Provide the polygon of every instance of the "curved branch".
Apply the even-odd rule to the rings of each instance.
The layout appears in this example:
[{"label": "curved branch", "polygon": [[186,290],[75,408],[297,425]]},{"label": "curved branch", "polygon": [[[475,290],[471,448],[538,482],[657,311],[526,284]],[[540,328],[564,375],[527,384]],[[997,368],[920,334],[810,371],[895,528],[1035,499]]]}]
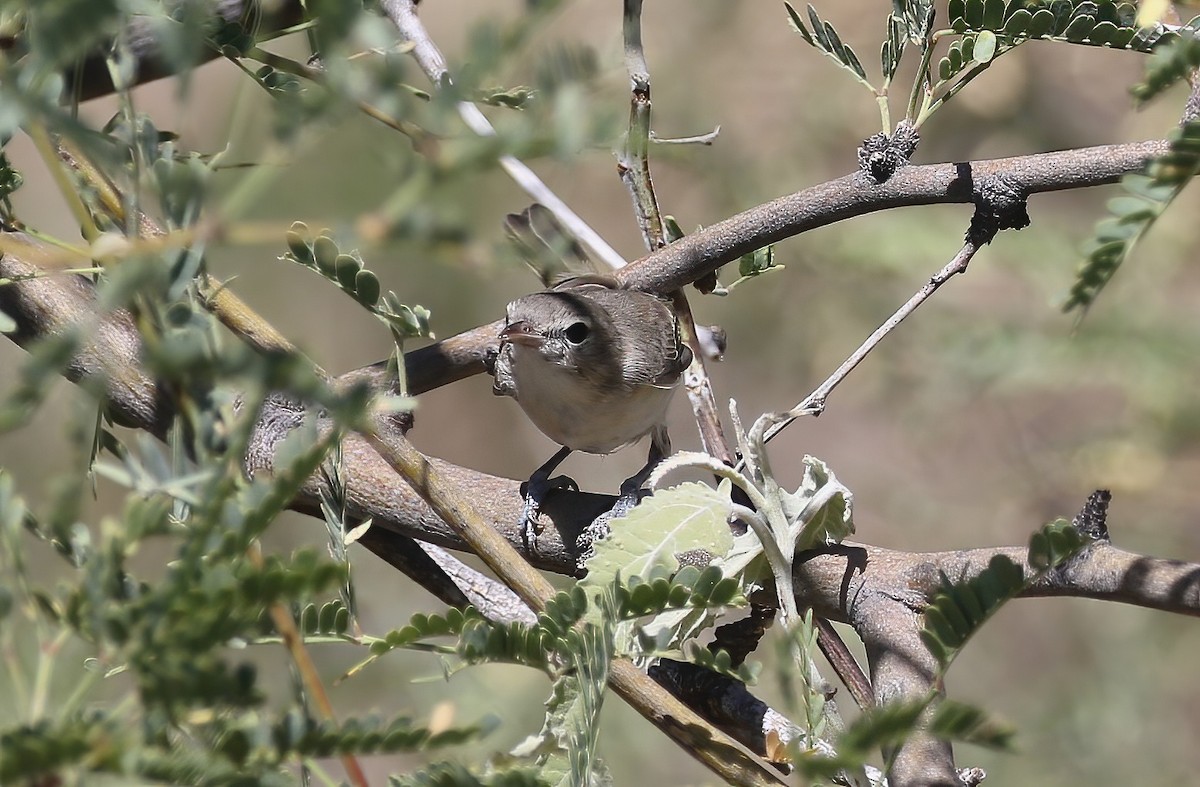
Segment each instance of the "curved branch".
[{"label": "curved branch", "polygon": [[[843,220],[897,207],[985,201],[994,183],[1001,180],[1006,191],[1023,195],[1112,184],[1125,174],[1141,170],[1150,159],[1168,150],[1166,140],[1084,148],[983,161],[905,166],[884,184],[876,184],[861,172],[813,186],[750,209],[687,236],[616,271],[613,275],[628,286],[666,295],[761,247]],[[456,336],[405,355],[413,392],[425,391],[411,382],[417,377],[432,388],[484,371],[483,359],[501,327],[498,322]]]},{"label": "curved branch", "polygon": [[[296,24],[304,19],[304,7],[300,0],[214,0],[207,5],[215,20],[239,24],[247,34],[260,37],[274,33]],[[134,17],[124,31],[123,36],[136,63],[136,74],[131,84],[138,85],[178,74],[174,64],[161,57],[162,43],[154,35],[151,20],[143,17]],[[64,71],[67,87],[65,94],[84,101],[114,93],[114,88],[106,60],[106,51],[87,56],[78,69]],[[210,47],[199,52],[199,63],[207,62],[222,57],[221,53]]]},{"label": "curved branch", "polygon": [[[6,233],[31,251],[26,261],[6,252],[0,258],[0,278],[14,280],[0,288],[0,307],[18,326],[8,337],[23,347],[81,325],[91,327],[88,340],[65,369],[70,380],[101,387],[111,416],[121,425],[162,435],[171,417],[169,402],[139,365],[140,337],[127,313],[99,314],[92,282],[75,275],[44,275],[35,263],[37,246],[18,234]],[[805,592],[803,603],[830,620],[850,623],[854,603],[866,596],[880,593],[920,610],[939,586],[942,573],[956,580],[972,577],[997,553],[1006,554],[1032,576],[1024,546],[931,553],[911,553],[846,543],[826,550],[797,554],[793,574]],[[1200,617],[1200,564],[1147,557],[1098,542],[1070,563],[1036,583],[1024,596],[1069,596],[1109,600]],[[543,508],[552,525],[539,537],[536,551],[523,551],[520,523],[523,504],[518,481],[493,476],[433,459],[438,470],[472,493],[483,517],[540,568],[569,575],[576,573],[575,537],[613,503],[614,497],[555,489],[548,495]],[[463,542],[360,437],[350,436],[343,447],[350,518],[372,518],[377,526],[451,549],[464,549]],[[271,471],[277,444],[303,419],[304,413],[280,397],[269,397],[246,459],[248,472]],[[320,478],[311,478],[291,506],[304,513],[319,513]]]}]

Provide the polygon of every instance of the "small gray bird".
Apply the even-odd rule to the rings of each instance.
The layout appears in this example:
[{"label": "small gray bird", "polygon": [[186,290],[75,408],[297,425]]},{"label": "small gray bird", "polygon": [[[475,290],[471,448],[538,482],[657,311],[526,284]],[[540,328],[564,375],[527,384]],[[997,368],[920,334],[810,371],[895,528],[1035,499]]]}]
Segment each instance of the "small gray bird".
[{"label": "small gray bird", "polygon": [[622,501],[628,506],[636,503],[638,490],[659,460],[671,451],[664,420],[667,407],[693,355],[680,338],[677,316],[666,302],[648,293],[622,288],[614,278],[589,274],[569,279],[550,289],[519,298],[508,304],[506,326],[499,334],[500,346],[495,362],[494,394],[514,397],[536,427],[564,447],[532,475],[526,490],[526,537],[536,534],[535,522],[542,497],[549,489],[563,485],[564,478],[550,481],[549,476],[572,450],[605,455],[651,434],[652,440],[647,466],[622,485]]}]

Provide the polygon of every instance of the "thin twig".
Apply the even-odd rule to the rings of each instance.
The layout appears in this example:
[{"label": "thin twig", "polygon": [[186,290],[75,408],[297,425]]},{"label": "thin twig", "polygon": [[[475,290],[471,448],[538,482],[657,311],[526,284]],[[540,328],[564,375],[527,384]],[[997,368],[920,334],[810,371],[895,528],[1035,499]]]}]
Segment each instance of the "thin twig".
[{"label": "thin twig", "polygon": [[874,706],[873,689],[870,682],[861,667],[853,656],[837,631],[827,619],[814,615],[814,620],[818,636],[817,643],[820,650],[849,691],[859,708],[865,710]]},{"label": "thin twig", "polygon": [[623,28],[625,65],[631,85],[630,111],[628,128],[622,148],[618,154],[618,171],[632,198],[635,216],[647,250],[653,252],[665,246],[666,240],[662,218],[650,171],[648,152],[651,117],[650,75],[643,51],[640,16],[643,0],[624,0]]},{"label": "thin twig", "polygon": [[[305,645],[290,611],[284,604],[276,602],[270,605],[269,612],[271,619],[294,663],[306,690],[313,699],[320,717],[336,725],[336,716],[331,702],[321,680],[320,675]],[[339,756],[350,782],[358,787],[367,787],[368,781],[357,759],[353,754],[346,753]],[[249,560],[256,569],[263,570],[264,563],[260,545],[255,541],[248,552]]]},{"label": "thin twig", "polygon": [[768,428],[764,434],[763,441],[767,442],[799,417],[805,415],[818,416],[824,411],[829,394],[839,385],[878,344],[954,275],[965,272],[969,263],[978,250],[978,246],[969,239],[952,260],[933,276],[902,306],[877,329],[823,382],[807,397],[790,411],[788,416]]},{"label": "thin twig", "polygon": [[[631,196],[636,219],[648,251],[653,252],[667,245],[662,216],[653,184],[648,157],[652,109],[649,71],[642,44],[641,19],[642,0],[625,0],[623,18],[624,58],[631,86],[629,125],[624,146],[618,154],[619,173]],[[679,321],[682,337],[692,351],[692,361],[685,373],[685,388],[695,416],[704,450],[726,464],[732,464],[734,455],[724,436],[705,362],[706,354],[703,350],[691,310],[683,290],[679,289],[671,295]]]},{"label": "thin twig", "polygon": [[725,464],[731,465],[737,460],[723,432],[723,427],[715,405],[715,397],[703,358],[706,354],[703,350],[688,300],[682,290],[677,290],[673,298],[673,305],[678,317],[682,337],[692,351],[693,359],[684,375],[684,384],[697,424],[703,450]]},{"label": "thin twig", "polygon": [[656,136],[652,129],[649,136],[650,141],[656,144],[671,145],[685,145],[698,144],[706,146],[711,146],[716,140],[720,133],[721,127],[718,125],[713,131],[698,135],[683,137],[664,138]]},{"label": "thin twig", "polygon": [[[536,201],[547,207],[575,238],[591,251],[594,256],[613,269],[622,267],[627,261],[564,202],[526,165],[512,155],[506,154],[499,157],[499,164],[519,186]],[[414,0],[383,0],[380,4],[385,14],[395,25],[406,42],[412,45],[411,54],[436,88],[452,82],[445,60],[419,19]],[[497,134],[488,120],[474,103],[461,100],[458,104],[459,113],[465,124],[476,134],[482,137],[493,137]]]},{"label": "thin twig", "polygon": [[[386,126],[410,138],[417,150],[426,150],[438,139],[437,135],[410,121],[394,117],[374,105],[362,100],[354,100],[360,111]],[[303,78],[329,89],[333,89],[322,70],[273,53],[255,46],[249,53],[250,57],[279,71]],[[240,61],[232,58],[232,62],[240,66]]]}]

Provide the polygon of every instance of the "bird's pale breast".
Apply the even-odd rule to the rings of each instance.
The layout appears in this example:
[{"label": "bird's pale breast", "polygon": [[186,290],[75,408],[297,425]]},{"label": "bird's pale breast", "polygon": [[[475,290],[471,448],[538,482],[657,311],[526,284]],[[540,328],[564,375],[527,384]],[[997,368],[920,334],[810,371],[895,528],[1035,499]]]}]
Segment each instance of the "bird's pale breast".
[{"label": "bird's pale breast", "polygon": [[662,422],[675,388],[641,385],[601,394],[577,373],[546,359],[536,349],[506,343],[497,364],[511,366],[511,374],[520,381],[515,397],[527,415],[542,432],[555,441],[574,450],[606,455],[641,438]]}]

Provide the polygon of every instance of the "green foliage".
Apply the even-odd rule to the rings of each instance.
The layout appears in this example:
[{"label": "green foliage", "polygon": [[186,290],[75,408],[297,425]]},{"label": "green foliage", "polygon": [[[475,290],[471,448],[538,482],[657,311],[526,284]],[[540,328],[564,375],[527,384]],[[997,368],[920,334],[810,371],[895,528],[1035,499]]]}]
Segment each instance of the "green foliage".
[{"label": "green foliage", "polygon": [[[924,0],[894,0],[879,58],[884,82],[879,90],[871,85],[858,57],[829,22],[822,20],[811,4],[807,8],[807,22],[790,3],[785,3],[791,26],[799,32],[806,42],[831,58],[877,96],[886,133],[891,133],[886,94],[908,44],[919,47],[923,60],[911,90],[906,118],[916,129],[998,57],[1031,39],[1150,52],[1159,43],[1177,39],[1181,35],[1160,24],[1140,28],[1136,22],[1136,7],[1129,3],[1058,0],[950,0],[947,10],[948,28],[935,31],[933,4]],[[1183,72],[1191,54],[1180,51],[1163,64],[1163,74]],[[938,41],[950,35],[955,37],[929,74]]]},{"label": "green foliage", "polygon": [[950,0],[947,14],[950,28],[962,36],[987,32],[993,33],[1001,47],[1008,48],[1026,40],[1053,40],[1086,45],[1148,51],[1164,36],[1165,30],[1161,24],[1141,29],[1136,23],[1137,9],[1133,4],[1108,0],[1077,2],[1066,0],[1030,3],[1025,0]]},{"label": "green foliage", "polygon": [[898,701],[867,710],[846,729],[838,739],[835,754],[811,751],[797,760],[798,769],[811,779],[831,779],[837,777],[841,772],[860,768],[879,748],[898,745],[906,740],[916,726],[927,705],[924,701]]},{"label": "green foliage", "polygon": [[627,583],[618,585],[616,589],[617,615],[623,619],[636,618],[659,614],[670,609],[719,607],[744,604],[738,582],[733,578],[723,576],[722,569],[711,565],[701,569],[689,565],[670,576],[660,576],[647,580],[633,576]]},{"label": "green foliage", "polygon": [[1200,17],[1196,17],[1186,25],[1179,29],[1177,34],[1161,45],[1154,48],[1147,63],[1145,76],[1142,82],[1132,88],[1133,96],[1140,102],[1145,102],[1155,97],[1168,88],[1187,78],[1200,64]]},{"label": "green foliage", "polygon": [[82,336],[80,330],[66,330],[60,334],[40,341],[30,350],[29,357],[18,371],[19,379],[18,386],[0,405],[0,431],[7,431],[25,424],[45,398],[51,382],[59,377],[75,357],[82,342]]},{"label": "green foliage", "polygon": [[478,773],[458,763],[440,763],[427,768],[403,775],[390,777],[389,784],[393,787],[542,787],[550,783],[541,776],[541,769],[519,766],[500,769],[491,769],[483,773]]},{"label": "green foliage", "polygon": [[[844,773],[861,769],[879,749],[895,749],[904,743],[921,722],[931,704],[928,699],[894,701],[866,711],[837,738],[836,753],[810,752],[798,760],[798,769],[811,779],[833,779]],[[977,708],[963,703],[942,699],[933,704],[933,711],[927,720],[927,729],[931,734],[948,741],[978,745],[994,749],[1009,750],[1014,732],[1010,727],[993,719]]]},{"label": "green foliage", "polygon": [[[920,83],[914,85],[908,116],[917,127],[999,57],[1028,40],[1045,40],[1146,52],[1168,34],[1161,24],[1140,29],[1136,22],[1136,7],[1127,3],[1054,0],[1032,3],[1025,0],[951,0],[947,9],[949,29],[944,32],[959,36],[940,59],[936,69],[937,80],[926,92],[919,110],[917,105]],[[929,59],[939,33],[930,39],[924,56]]]},{"label": "green foliage", "polygon": [[323,231],[313,238],[304,222],[294,222],[287,234],[288,251],[283,258],[309,268],[337,286],[387,325],[392,332],[402,338],[432,337],[429,326],[429,311],[420,306],[405,306],[393,290],[381,298],[382,289],[378,275],[364,267],[363,261],[353,253],[343,253],[329,231]]},{"label": "green foliage", "polygon": [[844,44],[834,27],[821,19],[811,4],[807,5],[807,14],[811,32],[800,15],[790,3],[784,2],[792,26],[804,39],[807,43],[821,51],[851,73],[861,84],[873,90],[859,59],[851,47]]},{"label": "green foliage", "polygon": [[919,46],[923,44],[929,35],[929,27],[932,23],[934,18],[933,0],[893,0],[893,11],[889,19],[889,24],[894,23],[899,25],[908,42]]},{"label": "green foliage", "polygon": [[925,611],[925,625],[922,631],[922,641],[944,667],[950,663],[967,641],[998,608],[1015,596],[1025,587],[1024,575],[1020,567],[1005,555],[995,555],[985,569],[965,583],[951,583],[948,579],[943,589]]},{"label": "green foliage", "polygon": [[1063,307],[1064,311],[1089,308],[1129,255],[1138,240],[1144,235],[1200,169],[1200,122],[1193,119],[1168,134],[1169,151],[1149,162],[1145,174],[1125,175],[1120,183],[1126,194],[1108,201],[1109,216],[1097,224],[1084,249],[1086,255]]},{"label": "green foliage", "polygon": [[1015,732],[1012,727],[989,716],[983,711],[973,706],[951,700],[945,699],[937,702],[929,727],[931,733],[945,740],[970,744],[1001,750],[1010,750]]},{"label": "green foliage", "polygon": [[[1120,183],[1126,193],[1108,202],[1109,216],[1097,223],[1092,236],[1084,246],[1085,257],[1063,307],[1063,311],[1084,310],[1090,307],[1130,254],[1136,244],[1200,170],[1200,120],[1190,118],[1168,134],[1169,150],[1149,162],[1144,172],[1124,176]],[[1155,48],[1147,64],[1145,79],[1131,91],[1139,102],[1148,101],[1190,74],[1200,62],[1199,16],[1169,36],[1164,36],[1161,45]]]},{"label": "green foliage", "polygon": [[1038,530],[1031,536],[1028,554],[1028,562],[1033,569],[1040,574],[1064,563],[1089,545],[1092,542],[1070,523],[1063,519],[1059,519]]},{"label": "green foliage", "polygon": [[906,43],[906,28],[902,19],[893,14],[888,17],[887,37],[881,46],[881,70],[884,76],[885,84],[890,82],[894,76],[900,64]]},{"label": "green foliage", "polygon": [[713,651],[701,645],[693,640],[688,642],[684,650],[685,660],[710,671],[736,679],[748,685],[753,685],[757,682],[761,669],[761,664],[754,662],[750,662],[734,665],[733,660],[729,653],[723,650]]},{"label": "green foliage", "polygon": [[753,278],[769,273],[783,270],[787,266],[775,262],[774,255],[774,246],[770,245],[741,256],[738,262],[738,268],[739,278],[727,286],[716,289],[713,294],[721,296],[727,295],[736,287]]},{"label": "green foliage", "polygon": [[380,637],[364,637],[364,642],[368,647],[370,654],[368,659],[351,669],[347,676],[353,675],[382,656],[396,649],[403,648],[430,649],[424,640],[460,635],[469,624],[483,621],[482,617],[473,609],[466,610],[450,609],[444,616],[419,613],[412,616],[409,623],[402,628],[393,630]]},{"label": "green foliage", "polygon": [[[0,145],[0,219],[11,220],[13,213],[11,197],[23,184],[23,177],[19,171],[13,167],[4,150],[4,145]],[[6,139],[3,144],[8,144]]]},{"label": "green foliage", "polygon": [[315,603],[311,603],[304,607],[298,617],[299,630],[307,637],[313,637],[318,635],[329,636],[342,636],[346,634],[350,620],[350,611],[341,601],[329,601],[319,606]]},{"label": "green foliage", "polygon": [[925,624],[921,632],[922,641],[939,662],[944,672],[972,636],[999,608],[1031,585],[1046,572],[1060,565],[1091,543],[1066,521],[1058,520],[1037,531],[1031,538],[1028,559],[1032,571],[1028,575],[1013,560],[1002,554],[994,555],[986,568],[964,582],[955,582],[945,577],[941,592],[934,598],[925,612]]}]

